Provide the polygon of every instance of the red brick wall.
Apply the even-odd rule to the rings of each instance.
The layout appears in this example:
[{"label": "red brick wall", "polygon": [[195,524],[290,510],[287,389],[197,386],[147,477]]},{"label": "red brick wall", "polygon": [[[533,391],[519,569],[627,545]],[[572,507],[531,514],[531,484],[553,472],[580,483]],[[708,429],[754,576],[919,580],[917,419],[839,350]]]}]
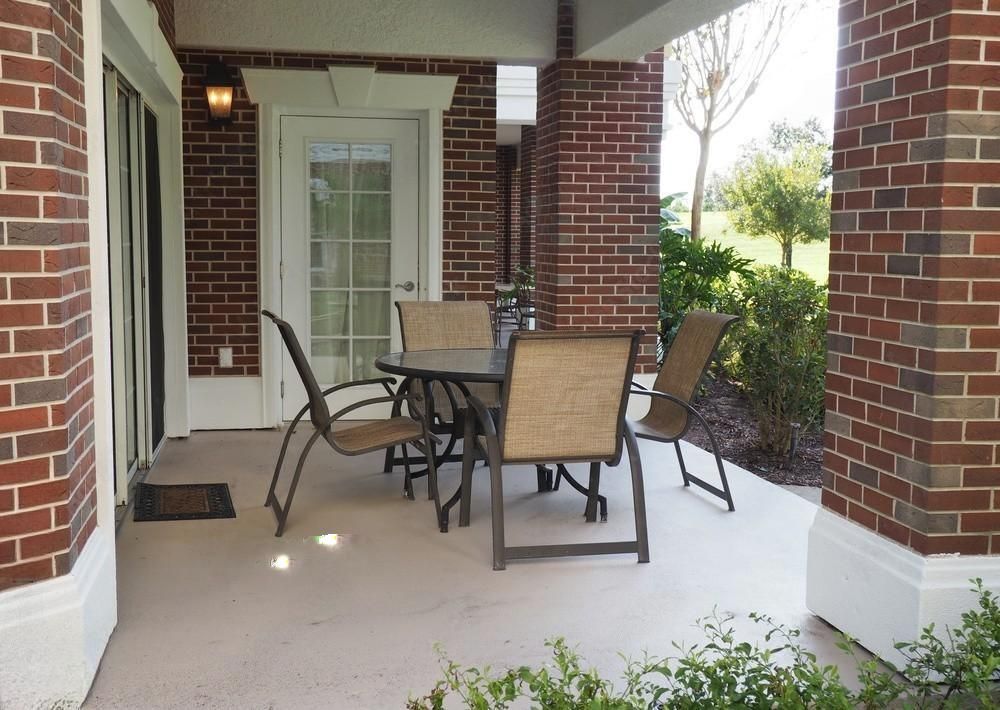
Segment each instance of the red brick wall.
[{"label": "red brick wall", "polygon": [[[444,296],[447,300],[493,299],[495,222],[495,148],[496,64],[485,61],[244,52],[226,52],[180,49],[177,56],[185,75],[183,85],[183,130],[186,252],[188,273],[189,369],[190,375],[256,375],[260,374],[257,230],[257,130],[256,107],[250,104],[242,85],[234,92],[233,124],[222,126],[209,125],[202,84],[206,64],[221,57],[234,71],[240,66],[322,69],[331,64],[374,64],[379,71],[459,75],[453,107],[444,116],[444,191],[443,204]],[[218,368],[217,348],[226,345],[234,347],[234,368]]]},{"label": "red brick wall", "polygon": [[536,127],[526,125],[521,128],[521,142],[519,152],[519,176],[520,210],[519,219],[520,243],[518,254],[521,265],[526,267],[534,265],[536,212],[535,208],[535,173]]},{"label": "red brick wall", "polygon": [[157,11],[158,15],[158,24],[169,44],[172,48],[176,48],[176,36],[175,19],[174,0],[151,0]]},{"label": "red brick wall", "polygon": [[515,233],[513,208],[514,204],[513,190],[517,157],[517,149],[513,146],[505,145],[496,147],[497,176],[496,181],[495,275],[498,282],[509,282],[511,275],[511,268],[515,261],[513,251],[513,237]]},{"label": "red brick wall", "polygon": [[96,479],[94,449],[90,283],[87,214],[87,171],[81,1],[23,2],[14,1],[0,3],[0,105],[3,111],[0,150],[3,180],[0,192],[0,590],[66,573],[96,526]]},{"label": "red brick wall", "polygon": [[828,372],[824,506],[921,553],[1000,553],[1000,427],[998,423],[1000,320],[1000,10],[998,0],[909,1],[847,0],[841,2],[834,151],[834,185],[830,267],[830,364]]},{"label": "red brick wall", "polygon": [[639,359],[640,370],[655,370],[655,337],[658,307],[657,272],[660,145],[662,134],[663,53],[652,53],[639,63],[573,60],[573,2],[559,0],[558,60],[539,72],[537,128],[537,295],[538,321],[541,328],[644,328],[647,333]]},{"label": "red brick wall", "polygon": [[513,274],[520,263],[520,212],[521,208],[520,181],[520,169],[516,150],[511,169],[510,196],[509,206],[510,214],[510,232],[507,237],[510,241],[510,260],[509,269]]}]

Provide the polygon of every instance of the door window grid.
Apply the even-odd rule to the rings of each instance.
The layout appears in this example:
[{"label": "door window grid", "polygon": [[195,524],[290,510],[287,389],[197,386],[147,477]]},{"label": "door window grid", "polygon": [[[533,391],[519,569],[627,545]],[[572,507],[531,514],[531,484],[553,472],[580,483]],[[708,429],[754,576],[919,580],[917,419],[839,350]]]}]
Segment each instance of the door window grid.
[{"label": "door window grid", "polygon": [[309,295],[311,356],[318,379],[324,384],[374,376],[373,359],[389,349],[391,326],[391,145],[370,143],[312,142],[309,146],[309,191],[310,272]]}]

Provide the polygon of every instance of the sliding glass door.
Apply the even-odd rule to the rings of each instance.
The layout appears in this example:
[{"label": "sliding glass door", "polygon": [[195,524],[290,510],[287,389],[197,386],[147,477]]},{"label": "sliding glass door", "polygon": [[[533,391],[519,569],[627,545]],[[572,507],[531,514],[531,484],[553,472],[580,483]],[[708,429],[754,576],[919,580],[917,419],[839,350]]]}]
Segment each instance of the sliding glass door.
[{"label": "sliding glass door", "polygon": [[[116,499],[119,504],[127,503],[129,486],[137,470],[149,467],[163,438],[163,354],[160,240],[159,173],[155,116],[144,105],[141,97],[113,67],[105,65],[105,106],[108,195],[109,268],[112,296],[111,305]],[[157,269],[151,280],[150,267]]]}]

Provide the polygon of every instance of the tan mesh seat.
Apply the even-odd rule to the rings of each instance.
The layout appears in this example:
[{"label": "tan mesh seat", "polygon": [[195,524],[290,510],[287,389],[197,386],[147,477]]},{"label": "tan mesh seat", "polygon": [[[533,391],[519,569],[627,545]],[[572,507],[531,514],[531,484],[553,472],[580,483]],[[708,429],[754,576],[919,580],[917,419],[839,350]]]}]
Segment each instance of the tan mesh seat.
[{"label": "tan mesh seat", "polygon": [[[632,424],[637,437],[662,442],[673,443],[678,457],[685,487],[692,483],[725,501],[730,511],[735,509],[719,450],[712,431],[702,416],[690,404],[718,346],[728,329],[738,318],[732,315],[695,310],[685,317],[665,358],[652,390],[636,389],[632,393],[651,397],[648,414]],[[679,442],[692,424],[692,419],[697,420],[707,432],[715,456],[722,485],[720,489],[687,471]]]},{"label": "tan mesh seat", "polygon": [[[469,524],[471,480],[475,458],[485,455],[490,467],[493,532],[494,569],[504,569],[507,559],[631,552],[643,563],[649,560],[641,464],[635,439],[624,415],[641,332],[556,333],[552,332],[517,332],[511,336],[503,397],[497,425],[488,407],[475,396],[469,397],[470,415],[466,420],[466,442],[477,442],[477,446],[467,446],[464,457],[460,525]],[[601,498],[598,491],[602,463],[618,465],[624,444],[628,447],[635,508],[636,539],[618,542],[505,547],[504,539],[502,467],[506,463],[531,464],[557,463],[564,477],[566,463],[585,462],[590,464],[590,487],[579,489],[587,495],[586,521],[595,522]],[[477,425],[484,435],[476,435]]]},{"label": "tan mesh seat", "polygon": [[[345,383],[321,390],[291,325],[265,309],[262,314],[275,323],[308,396],[308,403],[300,410],[287,429],[277,461],[265,504],[274,510],[278,523],[276,537],[283,534],[290,508],[305,461],[316,441],[322,438],[336,451],[345,455],[356,455],[398,445],[403,447],[405,463],[404,493],[413,500],[410,464],[405,446],[412,443],[429,460],[427,474],[431,485],[436,491],[436,472],[433,457],[426,454],[431,451],[432,434],[415,401],[416,395],[395,394],[389,386],[396,381],[391,378],[378,378]],[[276,488],[290,438],[307,411],[314,430],[299,456],[284,504],[280,503],[276,495]],[[409,399],[415,418],[400,416],[335,430],[334,423],[348,413],[369,405],[392,402],[395,411]],[[387,396],[368,399],[351,405],[332,415],[325,398],[334,392],[354,386],[382,385]]]}]

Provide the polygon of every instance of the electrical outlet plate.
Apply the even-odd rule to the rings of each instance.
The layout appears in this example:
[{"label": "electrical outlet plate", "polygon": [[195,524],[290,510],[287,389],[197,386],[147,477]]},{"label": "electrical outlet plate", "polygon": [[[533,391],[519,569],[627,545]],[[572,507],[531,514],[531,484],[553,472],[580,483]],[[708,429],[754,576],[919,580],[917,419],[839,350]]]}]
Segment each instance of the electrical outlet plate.
[{"label": "electrical outlet plate", "polygon": [[219,349],[219,366],[225,368],[233,367],[233,349],[230,347],[223,347]]}]

